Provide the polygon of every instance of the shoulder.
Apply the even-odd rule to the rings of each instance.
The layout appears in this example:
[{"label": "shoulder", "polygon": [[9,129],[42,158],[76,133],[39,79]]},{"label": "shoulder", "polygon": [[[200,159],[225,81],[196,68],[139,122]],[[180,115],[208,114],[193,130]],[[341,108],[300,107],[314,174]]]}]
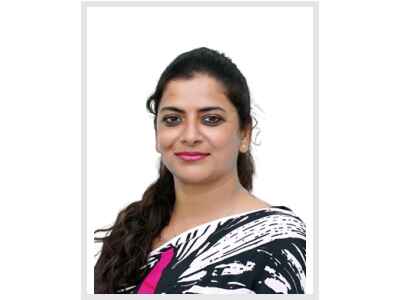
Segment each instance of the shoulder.
[{"label": "shoulder", "polygon": [[207,240],[207,246],[195,255],[196,265],[203,264],[212,268],[213,272],[222,277],[234,275],[235,282],[239,282],[254,292],[262,294],[279,293],[304,293],[306,264],[305,265],[306,250],[305,225],[303,221],[289,209],[284,207],[273,207],[269,209],[263,209],[243,214],[228,220]]},{"label": "shoulder", "polygon": [[306,226],[302,219],[298,216],[290,209],[284,206],[271,206],[271,208],[261,209],[239,216],[236,220],[236,225],[239,230],[247,231],[251,228],[251,232],[264,233],[272,238],[278,238],[291,237],[305,239],[306,233]]},{"label": "shoulder", "polygon": [[306,229],[305,224],[293,211],[288,208],[283,206],[278,207],[274,206],[270,212],[265,212],[264,216],[259,215],[259,219],[264,226],[259,226],[259,234],[262,241],[248,253],[249,257],[255,261],[255,274],[254,289],[256,293],[304,293],[305,288],[306,268]]},{"label": "shoulder", "polygon": [[251,252],[266,248],[278,251],[290,244],[296,245],[305,251],[306,233],[306,228],[303,221],[289,209],[282,207],[272,207],[272,208],[258,210],[237,216],[227,220],[210,236],[210,242],[214,243],[225,250],[219,253],[225,252],[231,256],[247,252]]}]

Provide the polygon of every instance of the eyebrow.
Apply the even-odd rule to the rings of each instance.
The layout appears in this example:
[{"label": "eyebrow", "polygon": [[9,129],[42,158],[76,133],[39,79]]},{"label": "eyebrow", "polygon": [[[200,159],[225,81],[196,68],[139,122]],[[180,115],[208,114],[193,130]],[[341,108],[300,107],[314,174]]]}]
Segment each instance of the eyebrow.
[{"label": "eyebrow", "polygon": [[[223,108],[216,106],[208,106],[197,110],[199,111],[197,112],[207,112],[213,110],[219,110],[225,112],[226,112]],[[180,113],[185,113],[185,111],[184,110],[177,107],[171,106],[168,106],[161,108],[160,111],[161,112],[168,110],[173,111]]]}]

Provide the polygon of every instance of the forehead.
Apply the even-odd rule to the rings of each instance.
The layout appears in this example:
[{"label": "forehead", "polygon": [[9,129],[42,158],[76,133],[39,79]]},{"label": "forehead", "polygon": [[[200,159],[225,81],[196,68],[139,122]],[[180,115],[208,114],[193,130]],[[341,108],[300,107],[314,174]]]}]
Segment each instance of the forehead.
[{"label": "forehead", "polygon": [[197,109],[207,106],[219,106],[228,111],[236,110],[226,95],[223,85],[215,79],[206,75],[197,75],[190,79],[181,79],[171,80],[166,86],[163,93],[160,104],[159,109],[165,106],[178,106],[186,110]]}]

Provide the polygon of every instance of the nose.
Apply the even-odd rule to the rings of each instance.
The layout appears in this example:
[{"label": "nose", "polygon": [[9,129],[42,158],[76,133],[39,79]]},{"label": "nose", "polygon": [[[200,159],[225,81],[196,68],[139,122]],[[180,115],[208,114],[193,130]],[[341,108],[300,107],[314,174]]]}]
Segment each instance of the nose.
[{"label": "nose", "polygon": [[185,123],[181,137],[181,141],[183,144],[190,145],[194,145],[200,143],[201,143],[202,139],[201,133],[196,122],[189,121]]}]

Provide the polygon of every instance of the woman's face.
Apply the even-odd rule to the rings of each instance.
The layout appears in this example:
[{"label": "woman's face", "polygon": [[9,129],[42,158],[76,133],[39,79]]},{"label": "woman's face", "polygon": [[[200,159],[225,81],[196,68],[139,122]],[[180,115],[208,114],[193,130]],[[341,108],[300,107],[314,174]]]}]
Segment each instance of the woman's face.
[{"label": "woman's face", "polygon": [[239,126],[239,117],[235,108],[226,96],[222,85],[212,77],[205,75],[197,75],[190,79],[182,79],[172,80],[166,85],[160,102],[157,119],[156,142],[157,151],[162,154],[162,161],[176,179],[184,183],[194,184],[211,182],[225,176],[236,175],[236,164],[239,151],[246,152],[249,146],[250,130],[240,131]]}]

